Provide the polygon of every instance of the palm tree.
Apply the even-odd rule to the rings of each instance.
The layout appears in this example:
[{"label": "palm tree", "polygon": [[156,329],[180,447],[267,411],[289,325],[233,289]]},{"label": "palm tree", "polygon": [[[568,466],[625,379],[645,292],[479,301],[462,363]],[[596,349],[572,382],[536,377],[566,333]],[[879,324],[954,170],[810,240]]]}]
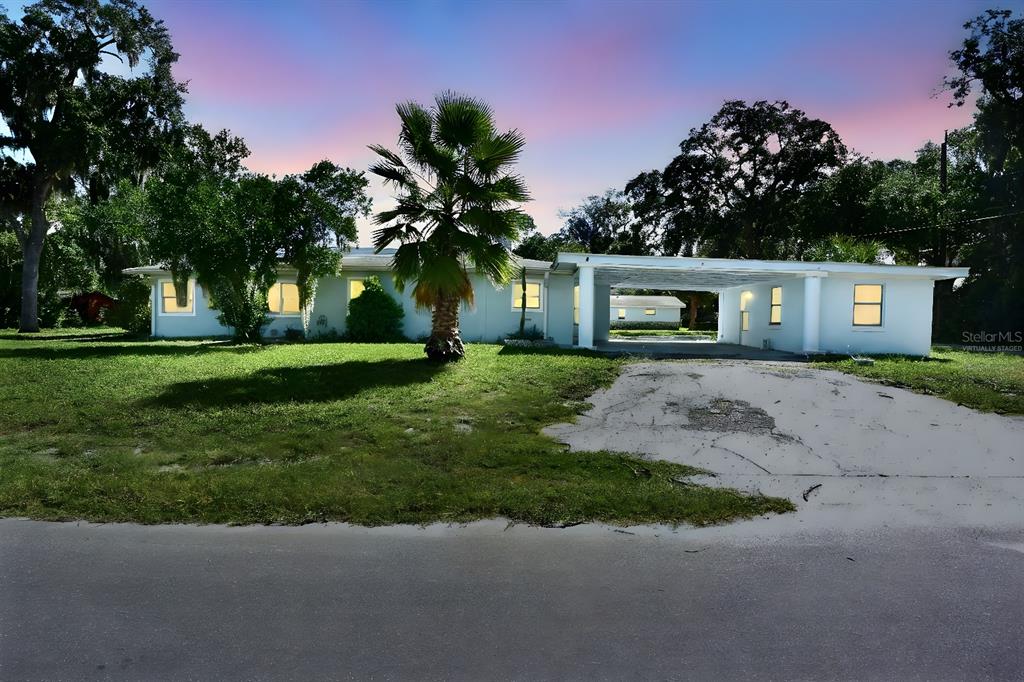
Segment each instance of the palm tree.
[{"label": "palm tree", "polygon": [[509,244],[518,237],[523,214],[514,205],[530,199],[522,178],[510,172],[526,142],[518,131],[496,132],[491,107],[477,99],[446,92],[435,97],[434,105],[429,109],[411,101],[396,106],[401,123],[397,153],[377,144],[369,147],[382,158],[369,169],[397,190],[397,207],[375,215],[374,248],[378,252],[393,242],[400,242],[393,259],[396,287],[403,290],[407,282],[414,282],[413,295],[418,306],[432,309],[432,332],[424,350],[429,358],[440,361],[458,360],[465,354],[457,320],[461,302],[473,303],[473,292],[468,267],[499,285],[507,283],[513,271]]}]

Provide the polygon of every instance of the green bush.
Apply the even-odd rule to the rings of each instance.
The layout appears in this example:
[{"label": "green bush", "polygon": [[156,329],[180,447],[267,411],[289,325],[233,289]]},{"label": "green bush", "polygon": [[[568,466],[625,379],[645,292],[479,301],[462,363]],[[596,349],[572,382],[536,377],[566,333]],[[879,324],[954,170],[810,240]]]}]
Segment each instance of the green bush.
[{"label": "green bush", "polygon": [[610,326],[611,329],[627,329],[650,330],[676,330],[680,328],[680,321],[611,321]]},{"label": "green bush", "polygon": [[102,321],[106,324],[122,328],[132,333],[142,333],[149,332],[151,321],[151,290],[149,285],[140,278],[129,277],[122,282],[117,291],[116,296],[118,303],[112,308],[103,312]]},{"label": "green bush", "polygon": [[385,291],[379,279],[375,277],[370,277],[364,280],[364,289],[360,295],[349,303],[345,336],[348,340],[364,342],[385,342],[405,340],[402,329],[404,314],[402,306]]}]

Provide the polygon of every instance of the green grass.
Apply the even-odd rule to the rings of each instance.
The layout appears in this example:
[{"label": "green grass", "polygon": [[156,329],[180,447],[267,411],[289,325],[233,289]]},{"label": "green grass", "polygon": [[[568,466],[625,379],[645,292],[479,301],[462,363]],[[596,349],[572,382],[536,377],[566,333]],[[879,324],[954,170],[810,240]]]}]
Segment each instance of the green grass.
[{"label": "green grass", "polygon": [[875,357],[873,366],[858,365],[848,358],[827,360],[814,363],[817,367],[835,369],[859,376],[924,393],[932,394],[975,409],[1010,414],[1024,414],[1024,356],[1008,354],[972,352],[935,348],[930,358],[925,359],[896,356]]},{"label": "green grass", "polygon": [[676,482],[696,470],[670,463],[651,462],[608,452],[572,453],[539,433],[543,425],[572,419],[595,389],[613,382],[623,361],[572,351],[528,351],[472,344],[465,361],[444,367],[425,362],[419,344],[372,345],[328,343],[238,347],[222,341],[136,341],[109,330],[45,333],[28,339],[0,332],[0,514],[49,519],[158,522],[301,523],[335,520],[367,525],[471,520],[496,516],[543,525],[598,521],[626,524],[653,522],[706,524],[792,509],[788,501]]},{"label": "green grass", "polygon": [[681,328],[677,330],[653,329],[644,330],[642,329],[609,329],[610,336],[629,337],[654,336],[658,337],[675,336],[692,336],[707,337],[713,339],[717,338],[717,332],[712,330],[706,331],[698,331]]}]

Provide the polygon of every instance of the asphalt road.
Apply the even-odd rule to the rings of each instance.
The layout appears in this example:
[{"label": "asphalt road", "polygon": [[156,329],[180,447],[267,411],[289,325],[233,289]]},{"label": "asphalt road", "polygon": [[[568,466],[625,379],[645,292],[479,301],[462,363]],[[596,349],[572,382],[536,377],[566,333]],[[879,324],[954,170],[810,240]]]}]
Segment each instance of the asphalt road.
[{"label": "asphalt road", "polygon": [[1024,675],[1024,531],[937,530],[876,528],[844,533],[785,525],[791,532],[759,537],[762,529],[780,527],[777,519],[710,529],[641,529],[632,534],[598,526],[559,530],[515,527],[493,522],[457,527],[365,529],[337,525],[297,528],[153,527],[0,521],[0,679],[570,679],[688,678],[693,679],[1021,679]]}]

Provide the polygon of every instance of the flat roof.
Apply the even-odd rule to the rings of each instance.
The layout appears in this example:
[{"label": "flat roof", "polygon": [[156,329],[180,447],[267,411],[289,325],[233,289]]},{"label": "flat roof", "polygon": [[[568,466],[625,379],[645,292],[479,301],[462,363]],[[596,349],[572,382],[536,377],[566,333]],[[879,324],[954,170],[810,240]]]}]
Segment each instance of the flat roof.
[{"label": "flat roof", "polygon": [[918,278],[936,280],[961,278],[969,275],[969,269],[964,267],[937,267],[850,263],[658,256],[634,256],[580,253],[559,253],[552,267],[554,271],[574,272],[581,267],[594,267],[595,283],[614,287],[665,289],[683,289],[716,291],[737,286],[778,281],[789,277],[847,275]]},{"label": "flat roof", "polygon": [[[342,257],[340,275],[348,271],[390,271],[396,248],[387,248],[376,254],[372,248],[355,248],[341,252]],[[529,259],[513,256],[515,270],[525,266],[527,272],[536,275],[552,271],[552,263],[548,261]],[[164,263],[123,269],[122,273],[129,274],[159,276],[170,272]],[[280,270],[284,272],[294,272],[294,268],[282,263]]]}]

